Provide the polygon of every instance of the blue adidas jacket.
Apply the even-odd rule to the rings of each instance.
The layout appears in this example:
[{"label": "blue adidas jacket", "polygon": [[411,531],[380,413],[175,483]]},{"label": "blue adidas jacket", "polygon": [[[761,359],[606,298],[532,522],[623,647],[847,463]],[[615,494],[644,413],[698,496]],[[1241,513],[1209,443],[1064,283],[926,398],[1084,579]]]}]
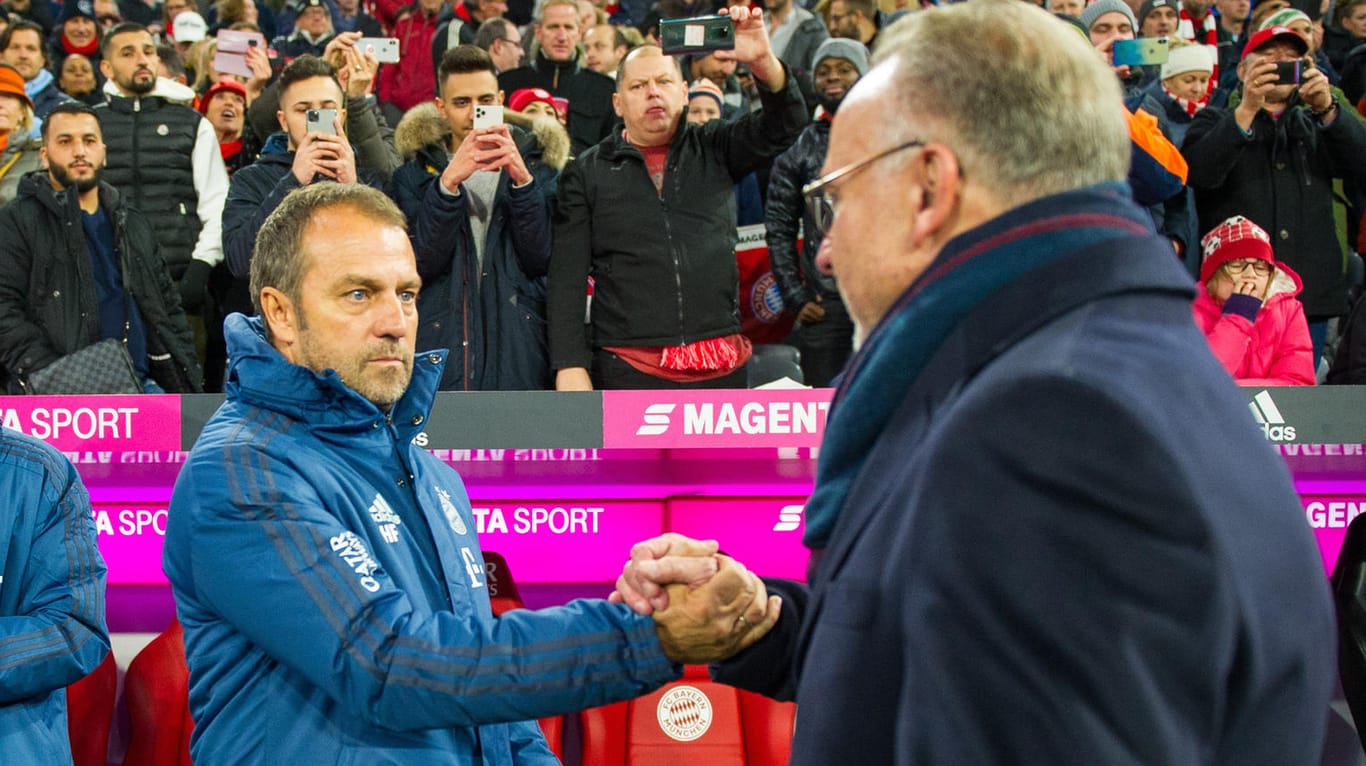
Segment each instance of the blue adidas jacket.
[{"label": "blue adidas jacket", "polygon": [[226,324],[231,365],[226,401],[206,425],[178,478],[171,503],[163,560],[185,631],[194,732],[190,751],[197,766],[237,763],[336,764],[556,764],[534,719],[640,695],[681,674],[660,648],[652,621],[603,600],[581,600],[562,607],[492,617],[475,525],[462,481],[453,470],[411,442],[425,425],[445,354],[419,354],[409,389],[388,416],[343,384],[333,370],[320,375],[289,363],[264,340],[259,321],[232,314]]},{"label": "blue adidas jacket", "polygon": [[0,430],[0,527],[0,673],[0,761],[7,764],[71,763],[64,688],[94,670],[109,652],[104,601],[106,568],[96,546],[96,534],[89,497],[74,468],[59,452],[37,440],[8,430]]}]

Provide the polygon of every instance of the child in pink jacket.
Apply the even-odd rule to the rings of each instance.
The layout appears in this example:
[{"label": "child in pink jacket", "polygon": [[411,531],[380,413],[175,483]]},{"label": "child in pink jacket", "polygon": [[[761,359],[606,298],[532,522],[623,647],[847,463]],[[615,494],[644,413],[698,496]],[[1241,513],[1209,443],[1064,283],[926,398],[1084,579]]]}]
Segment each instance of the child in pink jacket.
[{"label": "child in pink jacket", "polygon": [[1194,317],[1219,361],[1241,385],[1314,385],[1315,371],[1311,341],[1303,308],[1297,297],[1303,287],[1300,277],[1286,265],[1275,261],[1268,234],[1254,223],[1241,216],[1231,217],[1213,229],[1202,240],[1203,258],[1200,276],[1203,286],[1194,303]]}]

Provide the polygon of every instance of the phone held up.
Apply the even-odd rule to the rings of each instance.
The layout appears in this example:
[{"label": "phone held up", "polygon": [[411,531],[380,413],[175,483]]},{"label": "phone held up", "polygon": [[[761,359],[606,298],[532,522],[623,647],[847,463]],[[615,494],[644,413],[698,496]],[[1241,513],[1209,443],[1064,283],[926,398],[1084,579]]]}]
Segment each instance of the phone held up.
[{"label": "phone held up", "polygon": [[321,133],[336,136],[337,132],[334,123],[337,113],[337,109],[328,108],[308,109],[306,113],[306,133]]},{"label": "phone held up", "polygon": [[504,121],[503,111],[504,107],[500,105],[476,105],[474,108],[473,129],[482,129],[491,127],[502,124]]},{"label": "phone held up", "polygon": [[1285,61],[1276,63],[1276,84],[1280,85],[1299,84],[1302,80],[1302,66],[1303,62],[1299,60]]},{"label": "phone held up", "polygon": [[372,52],[377,63],[396,63],[400,62],[399,42],[397,38],[363,37],[355,42],[355,49],[363,55],[368,52]]},{"label": "phone held up", "polygon": [[1132,66],[1150,66],[1163,64],[1167,62],[1169,57],[1169,38],[1162,38],[1141,38],[1129,40],[1116,40],[1112,47],[1112,65],[1117,67],[1125,65]]},{"label": "phone held up", "polygon": [[664,53],[670,55],[704,53],[719,50],[733,50],[735,46],[735,21],[728,16],[715,15],[673,19],[662,19],[659,24],[660,45]]}]

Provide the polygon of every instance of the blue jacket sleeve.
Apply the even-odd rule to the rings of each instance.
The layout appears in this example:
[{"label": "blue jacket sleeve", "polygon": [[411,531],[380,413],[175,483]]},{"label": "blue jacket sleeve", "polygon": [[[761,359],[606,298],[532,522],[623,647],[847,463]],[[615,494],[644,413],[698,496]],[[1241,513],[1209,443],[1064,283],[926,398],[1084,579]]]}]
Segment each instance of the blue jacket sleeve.
[{"label": "blue jacket sleeve", "polygon": [[510,741],[514,763],[518,766],[560,766],[561,762],[550,749],[537,721],[523,721],[509,724]]},{"label": "blue jacket sleeve", "polygon": [[[358,719],[396,731],[526,721],[635,697],[679,675],[680,669],[664,656],[651,620],[603,600],[582,600],[540,611],[515,610],[495,620],[478,614],[419,610],[377,562],[361,536],[346,528],[295,466],[257,444],[243,443],[192,459],[178,480],[172,512],[190,525],[179,539],[187,548],[196,598],[276,661],[296,671]],[[262,609],[262,594],[269,594],[269,609]]]},{"label": "blue jacket sleeve", "polygon": [[0,553],[4,576],[0,588],[0,693],[0,706],[43,695],[71,684],[95,669],[109,651],[104,602],[106,568],[97,548],[96,533],[89,497],[72,465],[50,448],[5,434],[0,439],[0,487],[11,506],[0,518],[12,513],[11,528],[0,535],[0,540],[8,538],[7,550]]}]

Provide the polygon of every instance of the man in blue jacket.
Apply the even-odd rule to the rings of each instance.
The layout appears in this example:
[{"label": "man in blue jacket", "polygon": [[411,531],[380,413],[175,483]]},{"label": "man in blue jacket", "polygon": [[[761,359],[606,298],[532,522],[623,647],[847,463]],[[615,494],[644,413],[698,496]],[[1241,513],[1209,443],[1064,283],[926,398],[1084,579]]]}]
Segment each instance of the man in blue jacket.
[{"label": "man in blue jacket", "polygon": [[414,351],[419,278],[401,211],[382,193],[361,184],[310,184],[285,198],[264,225],[252,263],[252,291],[260,319],[234,314],[227,321],[230,367],[226,402],[206,425],[175,484],[163,558],[185,632],[194,731],[190,753],[198,766],[228,763],[359,764],[556,764],[534,719],[636,696],[680,675],[678,664],[727,653],[763,634],[778,614],[758,579],[724,558],[714,560],[719,576],[695,592],[702,605],[715,594],[730,605],[717,620],[692,620],[693,611],[665,612],[657,622],[600,599],[492,618],[477,527],[457,473],[413,443],[426,424],[445,354]]},{"label": "man in blue jacket", "polygon": [[4,428],[0,433],[0,491],[7,500],[0,508],[0,752],[6,764],[71,763],[65,688],[94,670],[110,651],[104,604],[106,568],[97,548],[96,533],[89,497],[73,466],[55,448]]},{"label": "man in blue jacket", "polygon": [[[1060,21],[1024,3],[970,2],[915,13],[886,32],[873,67],[849,93],[834,120],[824,176],[805,190],[831,245],[830,261],[861,343],[832,404],[814,491],[805,509],[804,541],[813,551],[808,585],[772,580],[784,603],[778,625],[753,647],[712,668],[716,679],[800,704],[792,764],[1317,764],[1337,660],[1332,606],[1322,564],[1287,470],[1248,415],[1247,405],[1191,321],[1191,281],[1123,184],[1129,153],[1118,82],[1089,46]],[[650,595],[625,578],[627,601],[648,612]],[[981,104],[994,105],[992,120],[981,119]]]}]

